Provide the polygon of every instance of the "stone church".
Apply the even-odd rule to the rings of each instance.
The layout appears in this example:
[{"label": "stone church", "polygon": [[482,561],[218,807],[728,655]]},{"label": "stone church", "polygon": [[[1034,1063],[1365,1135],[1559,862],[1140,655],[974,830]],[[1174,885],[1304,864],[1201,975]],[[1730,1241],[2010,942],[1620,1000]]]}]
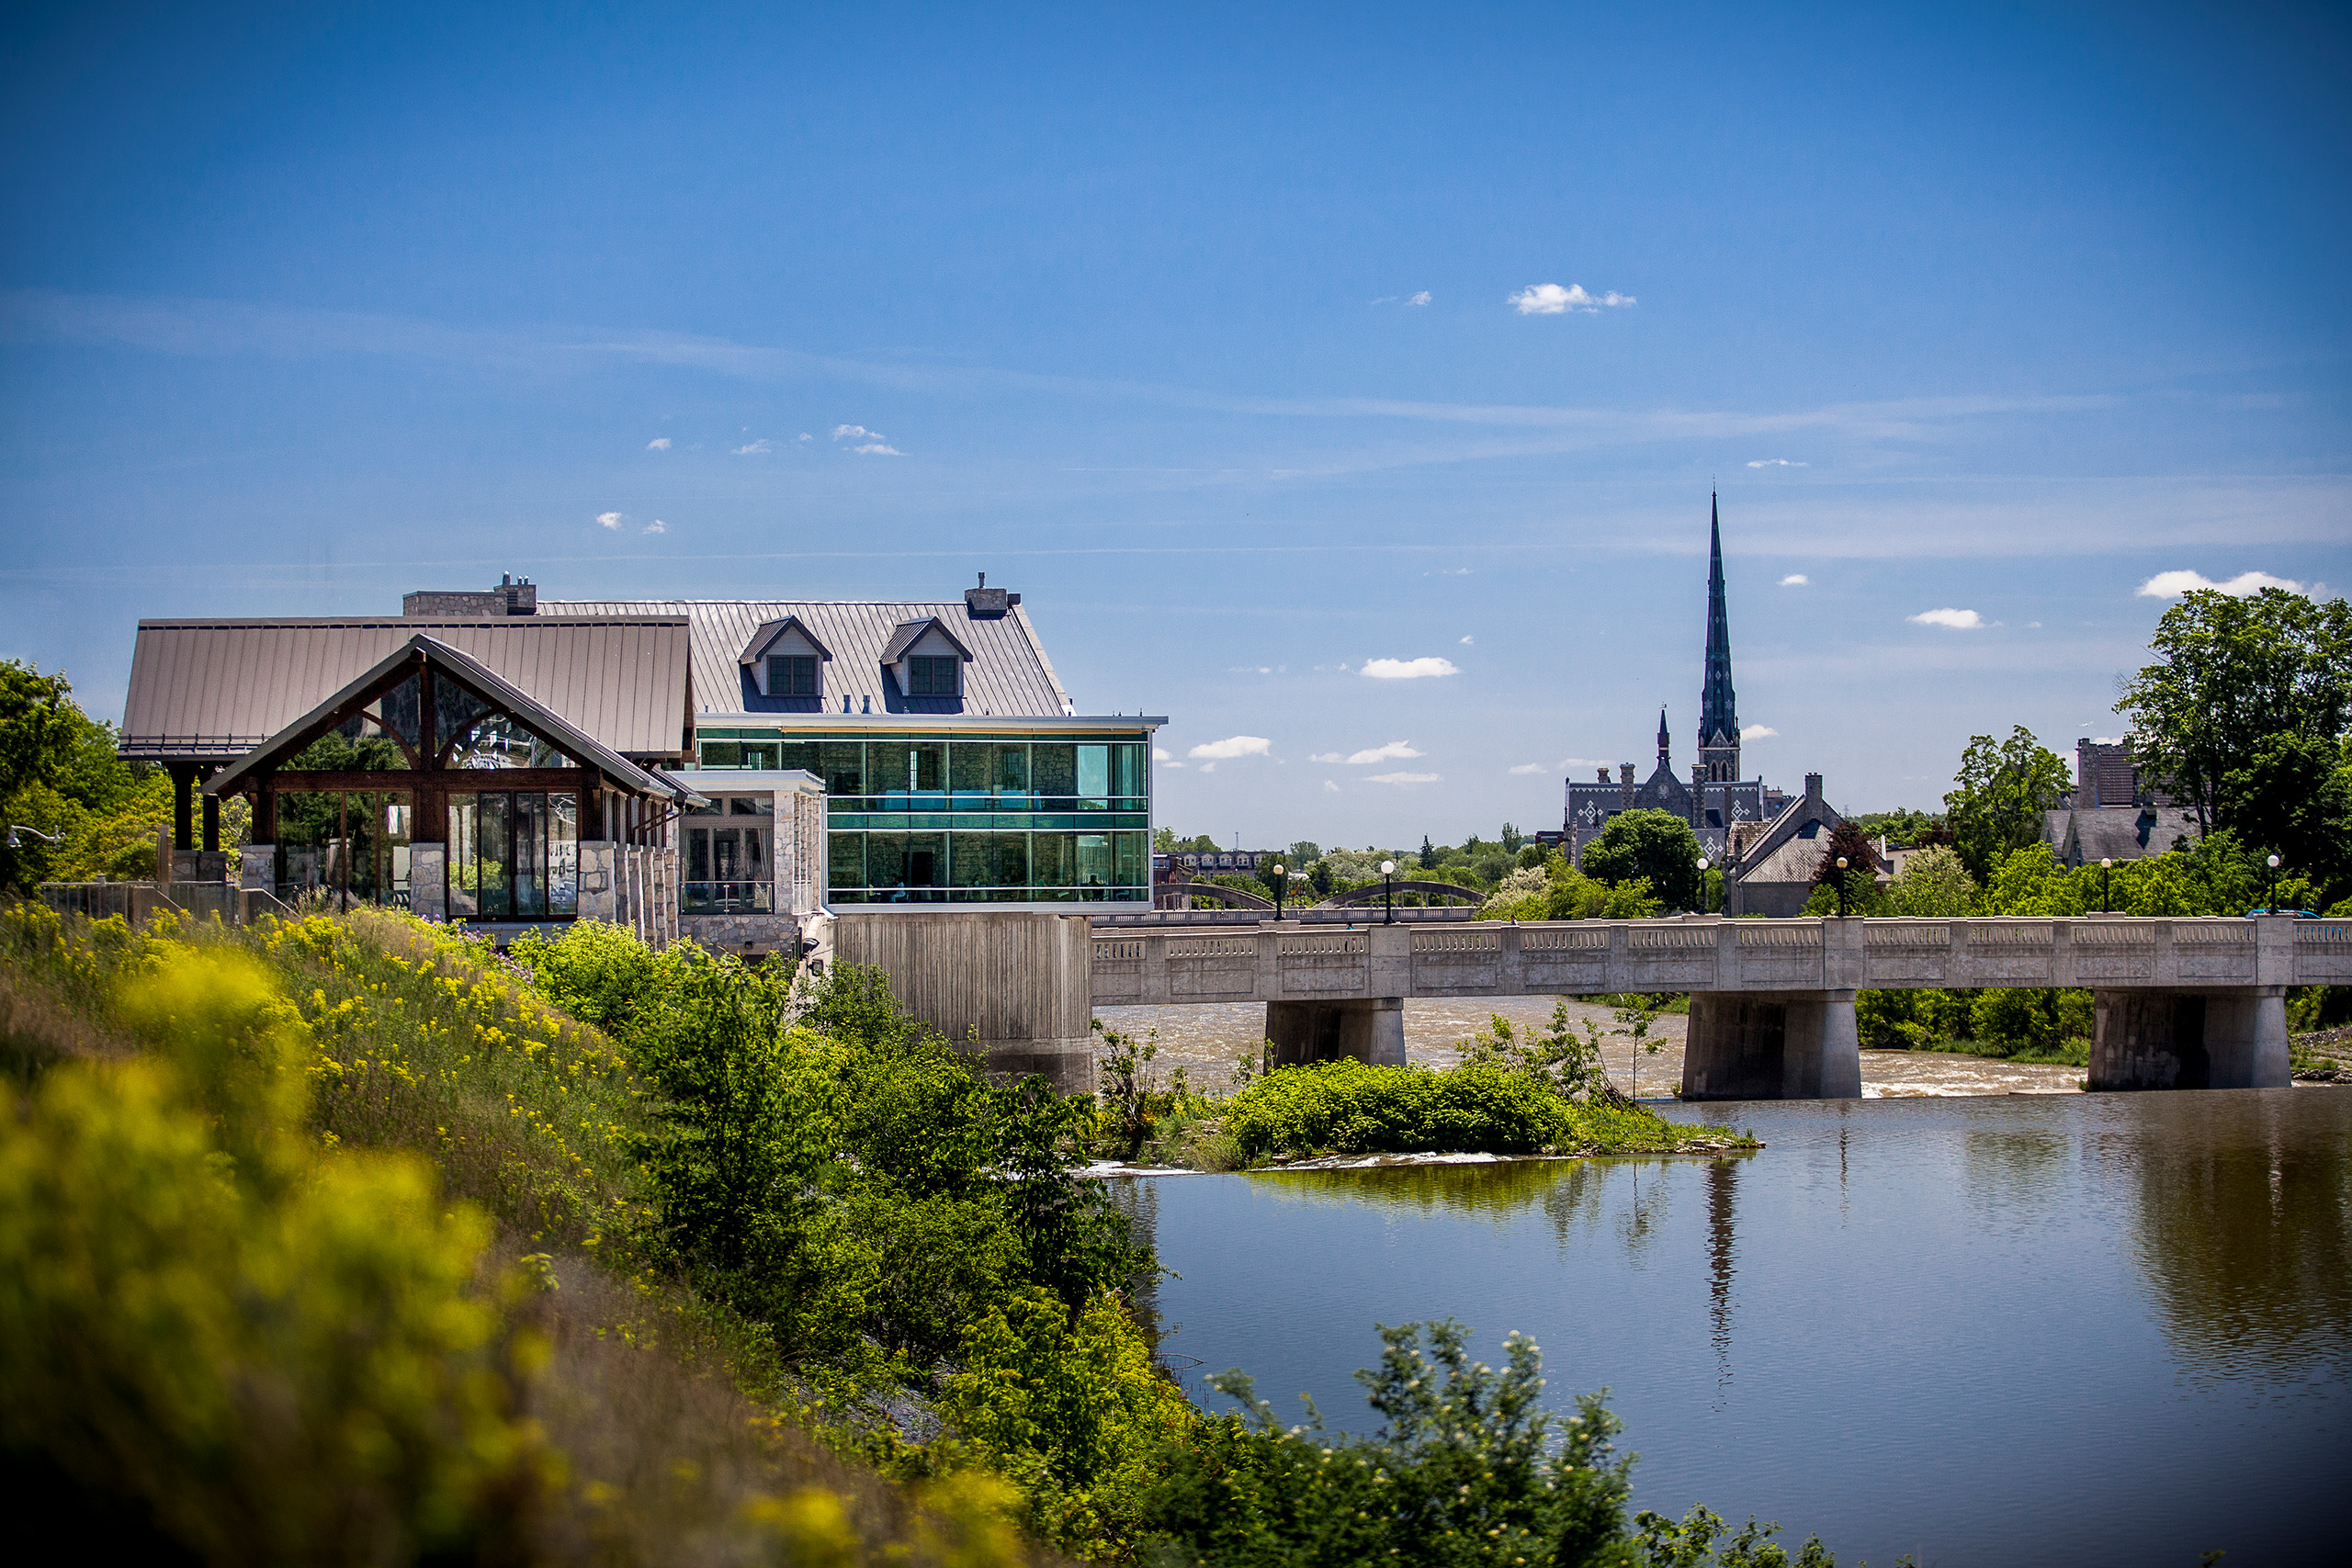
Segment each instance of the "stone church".
[{"label": "stone church", "polygon": [[1634,763],[1622,763],[1615,782],[1600,768],[1594,783],[1567,782],[1563,837],[1575,859],[1617,813],[1638,808],[1666,810],[1690,824],[1707,858],[1721,866],[1734,839],[1746,839],[1781,814],[1790,798],[1758,778],[1741,777],[1740,728],[1732,673],[1718,502],[1711,495],[1711,562],[1702,706],[1697,739],[1697,757],[1685,780],[1675,773],[1667,713],[1661,708],[1657,741],[1657,763],[1647,780],[1636,783]]}]

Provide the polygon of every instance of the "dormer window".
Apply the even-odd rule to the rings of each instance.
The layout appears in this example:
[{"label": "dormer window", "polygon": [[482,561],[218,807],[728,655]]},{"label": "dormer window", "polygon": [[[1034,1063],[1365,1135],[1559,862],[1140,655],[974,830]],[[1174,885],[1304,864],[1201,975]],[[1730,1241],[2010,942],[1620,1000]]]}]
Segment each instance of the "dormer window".
[{"label": "dormer window", "polygon": [[956,657],[915,656],[907,660],[910,680],[909,694],[913,696],[952,697],[957,695],[961,660]]},{"label": "dormer window", "polygon": [[775,654],[766,659],[767,685],[765,694],[772,697],[804,696],[813,697],[819,694],[818,658],[812,654]]}]

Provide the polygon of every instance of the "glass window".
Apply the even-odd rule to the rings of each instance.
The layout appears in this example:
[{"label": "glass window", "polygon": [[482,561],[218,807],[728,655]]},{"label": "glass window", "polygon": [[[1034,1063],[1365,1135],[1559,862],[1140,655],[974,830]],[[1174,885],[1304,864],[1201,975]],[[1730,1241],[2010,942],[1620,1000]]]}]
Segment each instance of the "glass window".
[{"label": "glass window", "polygon": [[728,797],[724,802],[724,810],[729,816],[772,816],[774,812],[773,795],[761,795]]},{"label": "glass window", "polygon": [[510,795],[508,816],[512,838],[511,877],[514,919],[530,920],[546,919],[546,883],[547,795],[533,792]]},{"label": "glass window", "polygon": [[767,659],[768,677],[767,694],[773,697],[812,696],[818,694],[818,659],[812,655],[772,655]]},{"label": "glass window", "polygon": [[[859,741],[825,741],[819,746],[820,770],[829,793],[835,796],[856,796],[866,795],[865,744]],[[887,756],[888,747],[879,747]]]},{"label": "glass window", "polygon": [[1132,799],[1148,796],[1148,748],[1141,744],[1122,743],[1111,747],[1112,777],[1111,793],[1115,796]]},{"label": "glass window", "polygon": [[957,681],[961,660],[957,657],[915,656],[907,660],[910,675],[909,696],[953,696],[957,694]]},{"label": "glass window", "polygon": [[1032,886],[1040,888],[1065,887],[1072,885],[1075,872],[1074,834],[1045,832],[1030,834]]},{"label": "glass window", "polygon": [[743,766],[741,743],[731,740],[702,740],[699,745],[699,758],[702,768],[736,769]]},{"label": "glass window", "polygon": [[479,795],[465,795],[449,796],[447,871],[448,915],[453,919],[472,919],[480,916],[480,875]]},{"label": "glass window", "polygon": [[951,749],[950,786],[957,793],[991,793],[995,786],[993,766],[995,748],[988,742],[956,742]]},{"label": "glass window", "polygon": [[1076,838],[1076,886],[1085,889],[1105,888],[1111,885],[1114,870],[1110,834],[1078,834]]},{"label": "glass window", "polygon": [[944,742],[876,741],[869,748],[869,765],[876,793],[944,793],[946,784],[948,749]]},{"label": "glass window", "polygon": [[1110,791],[1110,746],[1081,744],[1076,748],[1077,794],[1085,807],[1107,808]]},{"label": "glass window", "polygon": [[804,770],[822,775],[818,743],[786,741],[779,745],[776,767],[788,770]]},{"label": "glass window", "polygon": [[1036,743],[1031,747],[1034,790],[1049,799],[1074,796],[1077,793],[1077,746],[1066,743]]},{"label": "glass window", "polygon": [[865,863],[866,834],[850,832],[828,834],[828,884],[831,888],[854,888],[868,886]]},{"label": "glass window", "polygon": [[1124,831],[1111,835],[1114,842],[1115,886],[1129,887],[1148,886],[1148,878],[1147,871],[1148,840],[1144,832]]}]

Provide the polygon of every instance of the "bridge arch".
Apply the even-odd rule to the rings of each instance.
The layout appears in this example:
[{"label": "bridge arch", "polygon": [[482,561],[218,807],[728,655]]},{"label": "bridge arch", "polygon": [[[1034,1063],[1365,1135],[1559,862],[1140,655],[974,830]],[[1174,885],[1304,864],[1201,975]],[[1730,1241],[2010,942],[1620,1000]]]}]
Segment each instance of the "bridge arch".
[{"label": "bridge arch", "polygon": [[1383,904],[1385,893],[1391,891],[1396,896],[1419,895],[1425,897],[1441,897],[1466,901],[1475,904],[1483,902],[1486,895],[1476,890],[1452,884],[1418,880],[1403,880],[1391,883],[1387,889],[1374,886],[1332,896],[1314,907],[1318,908],[1345,908],[1377,907]]},{"label": "bridge arch", "polygon": [[1272,900],[1246,891],[1207,882],[1190,882],[1163,885],[1154,900],[1157,908],[1169,908],[1175,898],[1185,897],[1216,900],[1236,908],[1271,911],[1274,907]]}]

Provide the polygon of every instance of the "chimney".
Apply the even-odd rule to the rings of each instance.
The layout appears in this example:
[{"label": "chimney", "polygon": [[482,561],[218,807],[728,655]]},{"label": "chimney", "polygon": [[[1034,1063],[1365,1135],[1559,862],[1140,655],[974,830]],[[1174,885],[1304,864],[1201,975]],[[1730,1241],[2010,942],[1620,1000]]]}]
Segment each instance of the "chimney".
[{"label": "chimney", "polygon": [[418,591],[403,595],[402,613],[405,618],[435,617],[458,618],[498,617],[536,615],[537,589],[527,579],[517,580],[503,573],[500,583],[487,592],[448,591]]},{"label": "chimney", "polygon": [[504,614],[510,616],[536,615],[537,590],[527,578],[517,580],[503,572],[499,592],[503,602]]},{"label": "chimney", "polygon": [[986,586],[985,572],[978,573],[978,587],[963,591],[970,620],[991,620],[1004,618],[1011,606],[1020,604],[1021,596],[1000,588],[991,590]]},{"label": "chimney", "polygon": [[1634,765],[1629,762],[1620,764],[1621,809],[1633,809],[1635,797]]},{"label": "chimney", "polygon": [[1816,772],[1805,774],[1805,800],[1809,807],[1821,807],[1824,804],[1823,775]]},{"label": "chimney", "polygon": [[1707,769],[1705,763],[1694,762],[1690,767],[1691,807],[1691,825],[1695,830],[1705,826],[1704,787]]},{"label": "chimney", "polygon": [[1605,786],[1610,781],[1610,774],[1607,766],[1600,766],[1596,769],[1597,782]]}]

